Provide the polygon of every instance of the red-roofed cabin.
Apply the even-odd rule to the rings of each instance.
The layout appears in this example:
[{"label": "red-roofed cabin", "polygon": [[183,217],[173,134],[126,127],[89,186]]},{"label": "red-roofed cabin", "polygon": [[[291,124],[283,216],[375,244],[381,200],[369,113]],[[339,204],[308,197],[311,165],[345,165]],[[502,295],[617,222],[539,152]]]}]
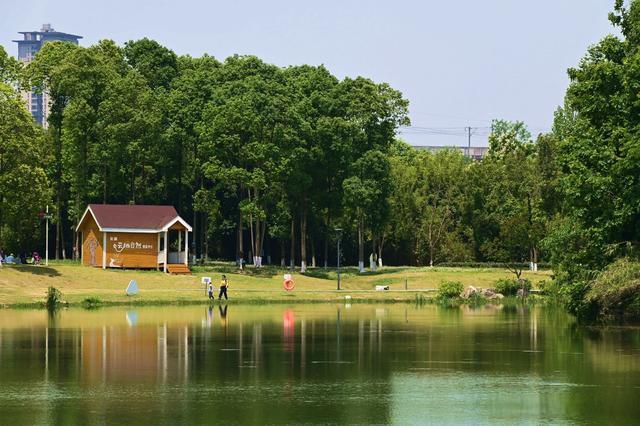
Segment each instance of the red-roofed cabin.
[{"label": "red-roofed cabin", "polygon": [[177,273],[189,273],[188,264],[188,233],[192,231],[191,226],[179,216],[173,206],[89,204],[77,227],[77,232],[81,233],[82,246],[81,258],[84,265],[106,268],[162,268],[164,272]]}]

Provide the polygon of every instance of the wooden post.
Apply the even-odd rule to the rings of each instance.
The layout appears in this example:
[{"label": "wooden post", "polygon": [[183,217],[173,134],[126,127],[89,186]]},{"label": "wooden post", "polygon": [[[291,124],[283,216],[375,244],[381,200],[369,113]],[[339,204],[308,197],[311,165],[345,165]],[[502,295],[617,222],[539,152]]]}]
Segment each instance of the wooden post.
[{"label": "wooden post", "polygon": [[168,231],[165,231],[164,234],[164,263],[163,272],[167,272],[168,251]]},{"label": "wooden post", "polygon": [[103,251],[102,268],[105,269],[106,269],[106,265],[107,249],[107,232],[103,232],[103,245],[102,249]]},{"label": "wooden post", "polygon": [[184,264],[187,265],[188,265],[188,232],[189,232],[186,228],[185,230],[185,240],[184,249],[185,253]]},{"label": "wooden post", "polygon": [[181,231],[178,231],[178,263],[180,263],[179,257],[179,253],[180,249],[182,246],[182,235]]}]

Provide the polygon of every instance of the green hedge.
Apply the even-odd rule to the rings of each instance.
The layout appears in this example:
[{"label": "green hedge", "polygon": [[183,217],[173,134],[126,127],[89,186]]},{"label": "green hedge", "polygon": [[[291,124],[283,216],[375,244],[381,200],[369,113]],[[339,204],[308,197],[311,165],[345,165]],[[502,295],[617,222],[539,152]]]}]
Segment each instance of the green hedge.
[{"label": "green hedge", "polygon": [[[507,269],[515,264],[511,264],[496,262],[444,262],[434,265],[440,267],[452,267],[475,268],[498,268]],[[541,263],[538,263],[538,270],[547,269],[552,269],[552,264],[545,262]],[[515,265],[525,270],[529,270],[529,263],[519,263]]]}]

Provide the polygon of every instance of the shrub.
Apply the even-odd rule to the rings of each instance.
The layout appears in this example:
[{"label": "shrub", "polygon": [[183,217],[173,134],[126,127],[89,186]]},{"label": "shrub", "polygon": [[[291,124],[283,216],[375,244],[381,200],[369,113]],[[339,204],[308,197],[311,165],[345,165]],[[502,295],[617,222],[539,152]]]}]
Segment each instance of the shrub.
[{"label": "shrub", "polygon": [[57,308],[58,304],[62,303],[62,294],[57,288],[53,287],[49,287],[47,291],[45,304],[46,308],[50,310],[54,310]]},{"label": "shrub", "polygon": [[88,297],[83,300],[82,305],[86,308],[92,308],[96,307],[102,303],[100,299],[97,297]]},{"label": "shrub", "polygon": [[527,279],[505,279],[498,279],[494,285],[494,286],[497,293],[501,293],[505,296],[516,296],[519,289],[524,288],[527,292],[531,290],[532,286],[530,281]]},{"label": "shrub", "polygon": [[633,318],[640,318],[640,262],[630,260],[626,258],[620,258],[598,274],[586,289],[583,299],[583,311],[592,311],[582,313],[592,313],[601,318],[616,316],[621,316]]},{"label": "shrub", "polygon": [[441,300],[455,298],[459,297],[462,292],[464,291],[464,287],[462,283],[458,281],[446,281],[441,283],[438,289],[436,297]]},{"label": "shrub", "polygon": [[560,300],[562,295],[562,287],[559,281],[554,279],[549,280],[543,280],[538,282],[537,286],[540,291],[540,293],[550,297],[556,300]]}]

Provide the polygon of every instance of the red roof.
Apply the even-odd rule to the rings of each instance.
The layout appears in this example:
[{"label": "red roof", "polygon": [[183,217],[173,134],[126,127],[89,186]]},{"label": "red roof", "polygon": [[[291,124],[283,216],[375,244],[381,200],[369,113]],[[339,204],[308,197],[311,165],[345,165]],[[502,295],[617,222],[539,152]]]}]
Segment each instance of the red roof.
[{"label": "red roof", "polygon": [[126,205],[104,204],[90,204],[89,208],[93,214],[100,228],[152,229],[157,230],[161,229],[179,216],[177,212],[173,206],[161,205]]}]

